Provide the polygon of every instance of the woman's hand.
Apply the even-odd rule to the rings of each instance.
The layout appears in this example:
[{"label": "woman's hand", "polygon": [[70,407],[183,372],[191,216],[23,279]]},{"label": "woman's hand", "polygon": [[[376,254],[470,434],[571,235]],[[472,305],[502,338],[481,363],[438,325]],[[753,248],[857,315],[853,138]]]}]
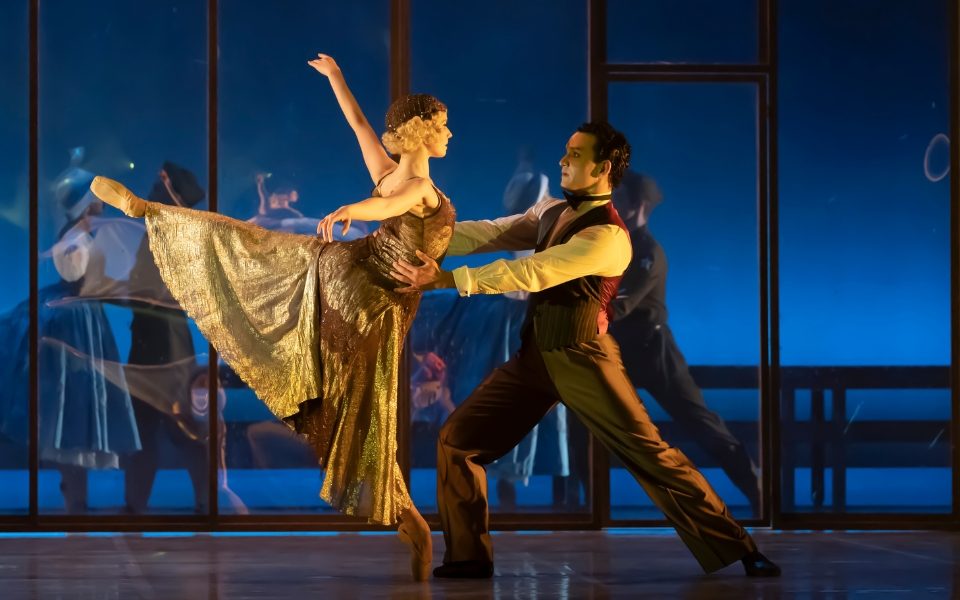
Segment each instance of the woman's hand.
[{"label": "woman's hand", "polygon": [[315,69],[315,70],[329,78],[336,74],[340,73],[340,68],[332,57],[318,52],[318,58],[308,61],[308,64]]},{"label": "woman's hand", "polygon": [[343,223],[342,235],[345,235],[349,229],[352,222],[352,217],[350,214],[349,206],[345,206],[339,208],[322,219],[317,227],[317,232],[323,241],[334,241],[334,227],[336,223],[341,222]]}]

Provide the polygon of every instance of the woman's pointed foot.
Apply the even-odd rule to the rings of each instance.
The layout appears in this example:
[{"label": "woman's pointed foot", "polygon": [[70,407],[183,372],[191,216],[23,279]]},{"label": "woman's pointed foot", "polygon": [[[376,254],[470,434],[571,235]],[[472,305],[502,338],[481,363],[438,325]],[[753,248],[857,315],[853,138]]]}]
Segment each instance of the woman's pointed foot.
[{"label": "woman's pointed foot", "polygon": [[428,525],[419,513],[414,509],[403,512],[401,524],[398,529],[398,535],[401,540],[410,547],[411,555],[411,571],[415,581],[424,581],[429,578],[432,558],[432,543],[430,530]]},{"label": "woman's pointed foot", "polygon": [[146,200],[136,196],[127,188],[117,181],[101,176],[96,176],[90,186],[91,191],[102,201],[120,210],[129,217],[143,217],[146,209]]}]

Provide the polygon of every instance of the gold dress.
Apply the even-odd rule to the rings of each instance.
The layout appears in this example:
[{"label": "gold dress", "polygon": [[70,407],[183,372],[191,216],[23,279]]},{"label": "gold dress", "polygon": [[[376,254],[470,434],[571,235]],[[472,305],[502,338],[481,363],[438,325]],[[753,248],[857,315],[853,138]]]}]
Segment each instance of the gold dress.
[{"label": "gold dress", "polygon": [[307,438],[325,472],[320,498],[345,514],[365,517],[372,523],[393,524],[411,501],[396,458],[399,358],[421,294],[399,294],[392,290],[401,285],[389,276],[393,262],[401,258],[417,264],[417,248],[438,261],[444,256],[453,233],[455,212],[448,198],[436,189],[441,205],[425,218],[408,213],[382,221],[379,229],[369,236],[349,242],[323,242],[317,237],[271,231],[214,213],[148,202],[145,216],[151,251],[168,288],[223,358],[279,419]]}]

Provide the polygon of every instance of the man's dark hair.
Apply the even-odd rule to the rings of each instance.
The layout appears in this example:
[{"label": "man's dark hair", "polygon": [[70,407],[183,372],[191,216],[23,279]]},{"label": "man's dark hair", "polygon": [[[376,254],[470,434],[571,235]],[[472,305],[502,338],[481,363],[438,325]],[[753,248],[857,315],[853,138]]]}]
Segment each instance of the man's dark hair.
[{"label": "man's dark hair", "polygon": [[610,181],[611,187],[615,188],[619,185],[624,173],[629,165],[631,153],[631,147],[623,133],[615,129],[607,121],[594,121],[583,123],[576,131],[593,135],[596,139],[593,151],[594,155],[593,160],[597,163],[607,160],[611,161]]}]

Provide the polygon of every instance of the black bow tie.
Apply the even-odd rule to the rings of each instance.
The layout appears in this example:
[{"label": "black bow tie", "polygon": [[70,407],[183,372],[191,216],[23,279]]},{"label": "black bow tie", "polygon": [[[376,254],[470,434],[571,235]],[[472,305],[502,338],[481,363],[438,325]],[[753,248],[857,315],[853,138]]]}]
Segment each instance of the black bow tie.
[{"label": "black bow tie", "polygon": [[568,204],[573,210],[577,210],[581,203],[592,201],[603,201],[612,199],[612,194],[593,195],[562,189],[562,192]]}]

